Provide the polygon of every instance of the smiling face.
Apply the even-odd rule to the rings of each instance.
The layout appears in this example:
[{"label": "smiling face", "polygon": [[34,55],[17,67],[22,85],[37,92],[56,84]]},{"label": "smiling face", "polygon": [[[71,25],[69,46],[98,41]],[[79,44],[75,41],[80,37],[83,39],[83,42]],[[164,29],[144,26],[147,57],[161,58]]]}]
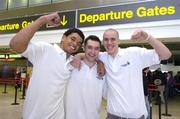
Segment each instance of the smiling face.
[{"label": "smiling face", "polygon": [[90,39],[87,41],[87,43],[84,48],[85,50],[85,56],[87,61],[91,62],[95,62],[97,57],[98,57],[98,55],[100,51],[100,43],[98,41],[94,41]]},{"label": "smiling face", "polygon": [[118,51],[118,46],[119,36],[117,31],[113,29],[109,29],[105,31],[103,35],[103,44],[108,54],[114,57],[117,53]]},{"label": "smiling face", "polygon": [[77,52],[77,51],[80,47],[83,41],[83,40],[79,35],[78,33],[71,33],[70,35],[66,36],[64,35],[62,38],[62,40],[60,46],[67,54],[71,54]]}]

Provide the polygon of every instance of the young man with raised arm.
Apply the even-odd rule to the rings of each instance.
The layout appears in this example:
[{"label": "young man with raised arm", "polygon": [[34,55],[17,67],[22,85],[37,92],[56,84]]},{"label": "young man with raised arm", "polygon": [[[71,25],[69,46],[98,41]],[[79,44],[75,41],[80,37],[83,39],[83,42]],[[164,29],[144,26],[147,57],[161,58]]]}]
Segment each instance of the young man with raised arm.
[{"label": "young man with raised arm", "polygon": [[55,26],[59,26],[59,17],[58,13],[51,13],[53,14],[45,15],[40,17],[35,21],[20,31],[11,39],[10,43],[10,47],[18,53],[20,53],[30,61],[33,65],[33,69],[32,76],[30,80],[24,105],[23,112],[23,119],[64,119],[64,96],[66,85],[70,76],[70,74],[66,67],[66,65],[71,58],[71,54],[76,52],[79,48],[83,42],[84,36],[82,32],[78,29],[70,29],[66,31],[63,35],[61,40],[59,44],[55,44],[53,45],[48,43],[42,42],[35,42],[31,41],[32,38],[41,26],[47,24]]}]

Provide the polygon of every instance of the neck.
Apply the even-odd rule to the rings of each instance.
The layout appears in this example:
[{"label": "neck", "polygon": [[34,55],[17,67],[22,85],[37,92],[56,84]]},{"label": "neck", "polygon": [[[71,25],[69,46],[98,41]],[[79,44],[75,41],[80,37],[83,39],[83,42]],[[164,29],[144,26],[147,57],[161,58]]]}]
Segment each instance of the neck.
[{"label": "neck", "polygon": [[59,46],[66,54],[66,58],[67,60],[70,56],[71,55],[67,53],[64,49],[62,44],[60,42]]},{"label": "neck", "polygon": [[115,51],[116,52],[110,55],[111,57],[115,58],[115,57],[117,54],[119,49],[118,49]]},{"label": "neck", "polygon": [[59,43],[58,46],[62,49],[64,50],[63,47],[62,43]]},{"label": "neck", "polygon": [[89,61],[89,60],[85,58],[83,61],[85,61],[83,62],[89,66],[89,68],[91,68],[95,65],[96,61]]}]

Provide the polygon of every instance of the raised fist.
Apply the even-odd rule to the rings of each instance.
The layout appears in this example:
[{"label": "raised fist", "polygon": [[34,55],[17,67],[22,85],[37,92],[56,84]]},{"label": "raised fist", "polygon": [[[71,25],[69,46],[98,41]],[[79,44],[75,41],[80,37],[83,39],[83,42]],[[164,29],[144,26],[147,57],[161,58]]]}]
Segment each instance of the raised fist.
[{"label": "raised fist", "polygon": [[147,41],[149,37],[148,33],[144,32],[146,31],[141,30],[137,30],[132,34],[131,39],[134,41],[139,42],[143,41]]},{"label": "raised fist", "polygon": [[54,13],[42,16],[42,18],[43,16],[45,20],[48,25],[53,26],[58,26],[59,24],[60,17],[59,16],[57,12]]}]

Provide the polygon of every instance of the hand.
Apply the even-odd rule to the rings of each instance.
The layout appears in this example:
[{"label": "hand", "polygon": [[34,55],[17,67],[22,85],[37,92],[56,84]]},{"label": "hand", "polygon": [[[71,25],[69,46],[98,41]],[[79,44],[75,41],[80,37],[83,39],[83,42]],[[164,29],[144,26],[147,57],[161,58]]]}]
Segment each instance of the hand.
[{"label": "hand", "polygon": [[104,64],[101,60],[97,60],[97,73],[99,77],[103,77],[105,75],[106,71],[104,65]]},{"label": "hand", "polygon": [[77,55],[79,54],[75,55],[73,59],[70,63],[73,67],[78,69],[79,71],[81,67],[81,59],[82,61],[81,55]]},{"label": "hand", "polygon": [[147,34],[145,31],[140,30],[136,30],[131,37],[132,40],[138,42],[147,41],[149,38],[148,32]]},{"label": "hand", "polygon": [[44,17],[47,24],[51,26],[59,26],[59,24],[60,18],[57,12],[54,13],[42,16],[43,17]]}]

